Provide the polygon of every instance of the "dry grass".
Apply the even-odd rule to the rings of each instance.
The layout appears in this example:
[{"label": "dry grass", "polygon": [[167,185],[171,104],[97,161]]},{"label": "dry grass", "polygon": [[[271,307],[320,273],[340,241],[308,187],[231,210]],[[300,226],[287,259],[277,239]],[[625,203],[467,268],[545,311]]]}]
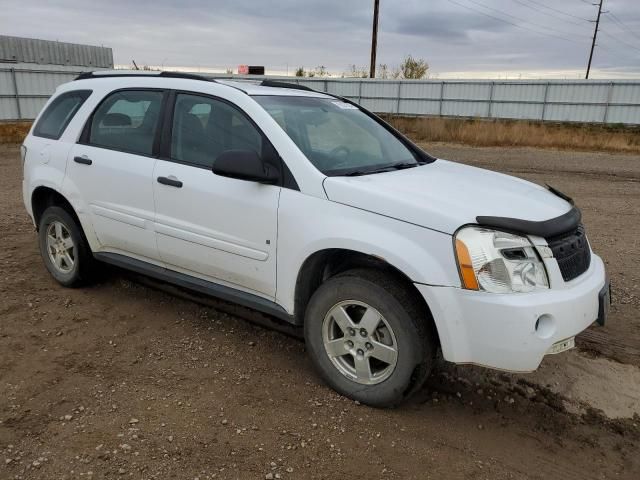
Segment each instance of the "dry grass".
[{"label": "dry grass", "polygon": [[479,146],[529,147],[618,152],[640,153],[640,129],[615,126],[602,126],[582,124],[554,124],[520,121],[492,121],[477,119],[464,119],[413,117],[391,117],[385,119],[416,142],[434,142],[457,143]]},{"label": "dry grass", "polygon": [[4,123],[0,122],[0,144],[7,143],[21,143],[28,133],[32,123],[28,121],[23,121],[19,122],[10,122]]}]

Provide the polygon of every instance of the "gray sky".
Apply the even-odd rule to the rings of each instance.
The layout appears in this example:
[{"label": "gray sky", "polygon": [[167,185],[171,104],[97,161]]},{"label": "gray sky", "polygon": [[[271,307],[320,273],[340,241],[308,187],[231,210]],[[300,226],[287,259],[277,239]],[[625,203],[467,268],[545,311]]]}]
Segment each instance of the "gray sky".
[{"label": "gray sky", "polygon": [[[114,0],[95,2],[84,0],[3,0],[0,30],[3,34],[109,46],[113,48],[116,64],[125,65],[135,59],[138,64],[171,67],[234,69],[240,64],[264,65],[272,72],[303,66],[308,69],[323,65],[336,74],[347,71],[350,64],[368,67],[373,0],[242,0],[230,1],[208,0]],[[519,77],[577,77],[584,74],[593,27],[586,19],[594,19],[598,9],[588,0],[381,0],[378,62],[395,66],[408,54],[427,59],[433,77]],[[640,77],[640,0],[605,0],[605,9],[611,13],[603,15],[593,66],[595,77]]]}]

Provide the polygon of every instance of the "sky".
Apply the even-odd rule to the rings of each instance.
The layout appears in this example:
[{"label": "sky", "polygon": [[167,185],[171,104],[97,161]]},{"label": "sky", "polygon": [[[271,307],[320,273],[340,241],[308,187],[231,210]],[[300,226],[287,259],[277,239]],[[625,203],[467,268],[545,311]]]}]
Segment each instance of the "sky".
[{"label": "sky", "polygon": [[[373,0],[182,0],[113,0],[96,2],[89,0],[1,0],[0,34],[109,46],[113,49],[115,64],[129,66],[134,59],[138,65],[198,71],[223,71],[228,68],[235,70],[239,64],[265,65],[268,73],[291,74],[301,65],[308,70],[322,65],[335,76],[348,71],[351,65],[366,69],[369,63]],[[429,62],[431,78],[579,78],[584,76],[593,30],[598,8],[587,0],[380,0],[378,62],[395,68],[407,54]],[[604,0],[603,14],[592,69],[592,78],[640,78],[640,0]]]}]

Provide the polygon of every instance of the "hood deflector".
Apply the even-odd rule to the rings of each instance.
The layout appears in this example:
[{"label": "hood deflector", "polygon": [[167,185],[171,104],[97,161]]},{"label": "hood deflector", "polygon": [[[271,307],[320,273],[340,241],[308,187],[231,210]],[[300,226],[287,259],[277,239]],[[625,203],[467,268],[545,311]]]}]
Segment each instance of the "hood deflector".
[{"label": "hood deflector", "polygon": [[581,212],[577,207],[573,206],[568,212],[558,217],[543,221],[532,221],[506,217],[478,216],[476,219],[479,225],[489,227],[525,234],[539,236],[545,238],[556,236],[576,229],[580,223],[581,219]]}]

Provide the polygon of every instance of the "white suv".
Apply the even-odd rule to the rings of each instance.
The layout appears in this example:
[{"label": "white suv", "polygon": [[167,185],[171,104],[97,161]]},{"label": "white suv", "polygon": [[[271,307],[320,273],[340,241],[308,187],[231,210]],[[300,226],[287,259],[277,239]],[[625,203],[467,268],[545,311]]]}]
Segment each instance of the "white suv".
[{"label": "white suv", "polygon": [[591,252],[578,210],[564,194],[504,175],[433,158],[375,115],[348,100],[287,83],[214,81],[192,75],[112,71],[83,75],[59,88],[38,117],[23,146],[25,206],[39,233],[40,250],[47,269],[63,286],[77,286],[89,279],[99,260],[257,309],[303,328],[311,358],[324,380],[340,393],[374,406],[396,405],[423,385],[439,349],[449,362],[477,364],[512,371],[534,371],[545,355],[573,347],[573,337],[595,321],[604,322],[609,303],[609,285],[602,260]]}]

